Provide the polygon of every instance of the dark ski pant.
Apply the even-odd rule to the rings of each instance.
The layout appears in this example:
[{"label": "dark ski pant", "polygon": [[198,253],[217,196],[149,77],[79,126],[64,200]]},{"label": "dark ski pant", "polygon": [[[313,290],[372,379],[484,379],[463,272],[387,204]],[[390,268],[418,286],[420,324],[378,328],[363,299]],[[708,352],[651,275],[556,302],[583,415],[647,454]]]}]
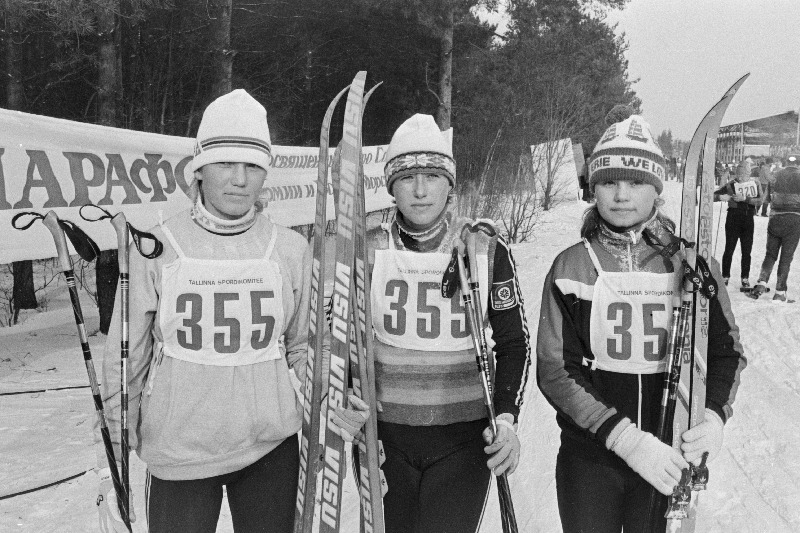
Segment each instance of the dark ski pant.
[{"label": "dark ski pant", "polygon": [[[558,454],[556,466],[556,484],[559,513],[564,533],[620,533],[624,528],[625,533],[651,533],[646,523],[651,491],[651,486],[609,450],[602,461],[597,461],[569,450],[562,445]],[[656,528],[651,531],[664,532],[666,527],[665,515],[667,498],[660,496]]]},{"label": "dark ski pant", "polygon": [[754,218],[755,208],[751,205],[752,209],[728,209],[725,226],[725,248],[722,259],[722,275],[726,278],[730,277],[730,272],[733,254],[738,241],[741,241],[741,275],[742,279],[749,278],[751,262],[751,254],[753,242],[754,230]]},{"label": "dark ski pant", "polygon": [[776,291],[787,291],[787,284],[791,263],[800,238],[800,214],[785,214],[781,215],[771,215],[767,230],[768,234],[765,259],[762,264],[759,281],[768,282],[775,263],[780,255],[780,260],[778,265]]},{"label": "dark ski pant", "polygon": [[384,510],[386,533],[473,533],[478,529],[488,491],[491,473],[486,464],[488,457],[483,450],[485,446],[481,433],[488,425],[487,419],[476,421],[437,426],[412,426],[378,421],[378,433],[384,447],[386,459],[382,467],[388,487],[384,500]]},{"label": "dark ski pant", "polygon": [[292,531],[294,519],[299,466],[298,439],[294,434],[269,453],[251,465],[232,473],[203,479],[172,481],[159,479],[148,473],[146,490],[147,518],[150,533],[212,533],[216,531],[225,485],[235,533],[286,533]]}]

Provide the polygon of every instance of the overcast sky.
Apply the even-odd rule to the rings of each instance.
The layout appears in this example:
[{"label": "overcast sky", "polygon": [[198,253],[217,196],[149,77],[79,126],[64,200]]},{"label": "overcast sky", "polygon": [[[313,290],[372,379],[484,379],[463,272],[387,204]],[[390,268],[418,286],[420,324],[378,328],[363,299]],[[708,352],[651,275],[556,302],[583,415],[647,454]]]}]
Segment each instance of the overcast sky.
[{"label": "overcast sky", "polygon": [[752,73],[729,107],[722,125],[749,120],[797,109],[800,104],[800,0],[630,0],[624,10],[609,13],[608,22],[618,22],[617,33],[625,33],[629,46],[626,56],[629,62],[629,75],[632,80],[640,79],[633,86],[642,101],[643,114],[655,135],[666,129],[671,129],[675,138],[689,140],[699,122],[708,110],[740,76],[748,72]]}]

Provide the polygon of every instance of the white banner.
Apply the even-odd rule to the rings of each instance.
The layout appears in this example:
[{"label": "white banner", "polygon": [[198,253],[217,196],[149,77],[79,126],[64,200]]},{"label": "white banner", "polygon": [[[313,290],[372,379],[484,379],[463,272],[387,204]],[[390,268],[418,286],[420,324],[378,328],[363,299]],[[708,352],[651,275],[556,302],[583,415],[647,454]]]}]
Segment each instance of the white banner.
[{"label": "white banner", "polygon": [[[133,131],[88,124],[0,109],[0,263],[56,256],[55,247],[48,231],[38,222],[24,232],[11,227],[11,219],[19,212],[33,211],[43,214],[52,208],[59,217],[76,223],[94,239],[102,249],[117,248],[112,226],[108,222],[89,223],[80,218],[78,209],[90,201],[113,214],[124,211],[129,222],[139,229],[146,230],[190,205],[186,192],[192,178],[187,168],[193,154],[194,139]],[[269,201],[266,212],[278,223],[289,227],[314,223],[318,148],[273,146],[273,155],[263,194]],[[387,193],[383,173],[387,146],[363,147],[367,213],[392,206],[391,196]],[[328,219],[333,218],[333,197],[328,195]],[[329,165],[333,155],[332,147],[329,154]]]}]

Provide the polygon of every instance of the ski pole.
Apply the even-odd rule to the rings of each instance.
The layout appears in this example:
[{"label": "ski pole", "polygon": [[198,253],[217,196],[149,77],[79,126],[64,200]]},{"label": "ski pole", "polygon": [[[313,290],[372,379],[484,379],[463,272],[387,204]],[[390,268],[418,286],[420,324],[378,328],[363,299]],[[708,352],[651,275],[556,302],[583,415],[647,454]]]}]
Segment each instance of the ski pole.
[{"label": "ski pole", "polygon": [[117,237],[120,296],[121,344],[120,350],[121,390],[121,480],[123,487],[123,506],[126,514],[129,515],[130,503],[129,454],[128,423],[128,381],[127,377],[129,348],[129,264],[128,243],[129,235],[127,221],[123,212],[120,212],[111,219],[111,223],[115,230]]},{"label": "ski pole", "polygon": [[[473,302],[473,295],[478,293],[477,272],[473,275],[475,281],[469,281],[461,249],[457,254],[457,260],[462,300],[466,309],[466,313],[476,353],[476,360],[479,370],[485,403],[491,427],[493,440],[497,437],[497,426],[490,380],[488,349],[482,327],[481,308],[475,309],[480,303],[478,294],[478,302]],[[503,533],[517,533],[518,530],[506,472],[496,477],[500,507]],[[472,270],[477,271],[477,265],[476,261],[470,264]],[[475,235],[471,232],[470,236],[474,239]]]},{"label": "ski pole", "polygon": [[[65,222],[60,220],[55,212],[51,210],[44,216],[37,213],[21,213],[12,220],[13,225],[20,215],[34,215],[37,219],[41,219],[53,238],[58,255],[59,267],[66,280],[87,372],[91,387],[97,416],[100,424],[100,429],[113,484],[119,505],[122,519],[129,531],[132,531],[127,509],[123,508],[122,503],[125,493],[121,483],[109,430],[105,418],[102,399],[98,384],[90,348],[87,336],[71,260],[65,236],[64,229]],[[14,225],[18,229],[27,229],[33,222],[21,228]]]},{"label": "ski pole", "polygon": [[[667,362],[667,372],[664,383],[658,423],[655,436],[662,442],[666,441],[671,418],[670,413],[670,402],[675,400],[674,390],[677,390],[677,383],[680,377],[681,353],[682,340],[681,331],[685,331],[685,317],[689,309],[680,302],[675,301],[673,305],[672,323],[670,329],[670,334],[666,348]],[[651,487],[651,491],[648,512],[648,523],[654,524],[661,498],[660,494],[655,488]]]},{"label": "ski pole", "polygon": [[714,240],[714,244],[713,251],[712,255],[715,256],[716,254],[716,250],[718,242],[718,238],[720,226],[721,218],[721,211],[722,213],[721,206],[717,217],[717,227]]},{"label": "ski pole", "polygon": [[[123,489],[123,497],[120,501],[120,506],[124,508],[124,513],[130,516],[129,439],[128,416],[129,409],[128,372],[129,340],[129,253],[128,244],[130,235],[134,234],[134,243],[141,255],[148,258],[158,257],[163,249],[163,244],[150,233],[139,231],[129,224],[123,212],[112,215],[104,209],[93,204],[84,204],[78,212],[85,221],[92,222],[108,219],[113,227],[117,237],[120,301],[121,341],[120,350],[120,363],[121,407],[120,423],[121,431],[120,435],[121,457],[121,482]],[[154,250],[146,254],[141,248],[141,242],[144,237],[154,242]],[[90,218],[83,212],[86,207],[94,207],[104,214],[96,218]]]}]

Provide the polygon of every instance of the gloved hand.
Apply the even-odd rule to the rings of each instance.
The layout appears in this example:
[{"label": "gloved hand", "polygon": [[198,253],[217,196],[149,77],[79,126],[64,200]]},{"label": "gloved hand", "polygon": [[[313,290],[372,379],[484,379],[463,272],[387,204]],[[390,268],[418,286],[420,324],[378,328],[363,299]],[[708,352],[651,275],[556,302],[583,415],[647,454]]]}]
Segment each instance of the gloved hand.
[{"label": "gloved hand", "polygon": [[637,473],[660,492],[665,495],[672,494],[674,487],[679,484],[682,474],[682,470],[688,468],[688,464],[677,450],[660,441],[650,433],[642,431],[630,422],[628,426],[623,430],[610,448],[620,457]]},{"label": "gloved hand", "polygon": [[709,453],[707,463],[711,462],[719,452],[721,448],[723,440],[723,422],[717,413],[706,407],[704,421],[696,426],[686,431],[682,435],[683,443],[681,447],[683,454],[685,460],[699,466],[704,451]]},{"label": "gloved hand", "polygon": [[[121,518],[118,503],[109,467],[101,468],[98,474],[100,479],[98,491],[97,503],[99,516],[99,528],[102,533],[128,533],[129,531],[127,527]],[[130,506],[130,522],[133,523],[136,519],[132,504],[133,500],[132,494],[129,496]],[[121,467],[118,463],[118,472]]]},{"label": "gloved hand", "polygon": [[505,473],[509,475],[515,471],[519,463],[520,449],[520,443],[513,426],[513,415],[504,413],[496,417],[497,425],[497,435],[493,441],[491,427],[487,427],[483,433],[484,441],[489,445],[484,448],[485,453],[491,456],[486,464],[496,477]]},{"label": "gloved hand", "polygon": [[332,422],[340,429],[340,434],[345,441],[351,442],[359,436],[363,427],[370,415],[369,406],[361,399],[351,393],[348,397],[349,404],[347,408],[336,407],[331,417]]}]

